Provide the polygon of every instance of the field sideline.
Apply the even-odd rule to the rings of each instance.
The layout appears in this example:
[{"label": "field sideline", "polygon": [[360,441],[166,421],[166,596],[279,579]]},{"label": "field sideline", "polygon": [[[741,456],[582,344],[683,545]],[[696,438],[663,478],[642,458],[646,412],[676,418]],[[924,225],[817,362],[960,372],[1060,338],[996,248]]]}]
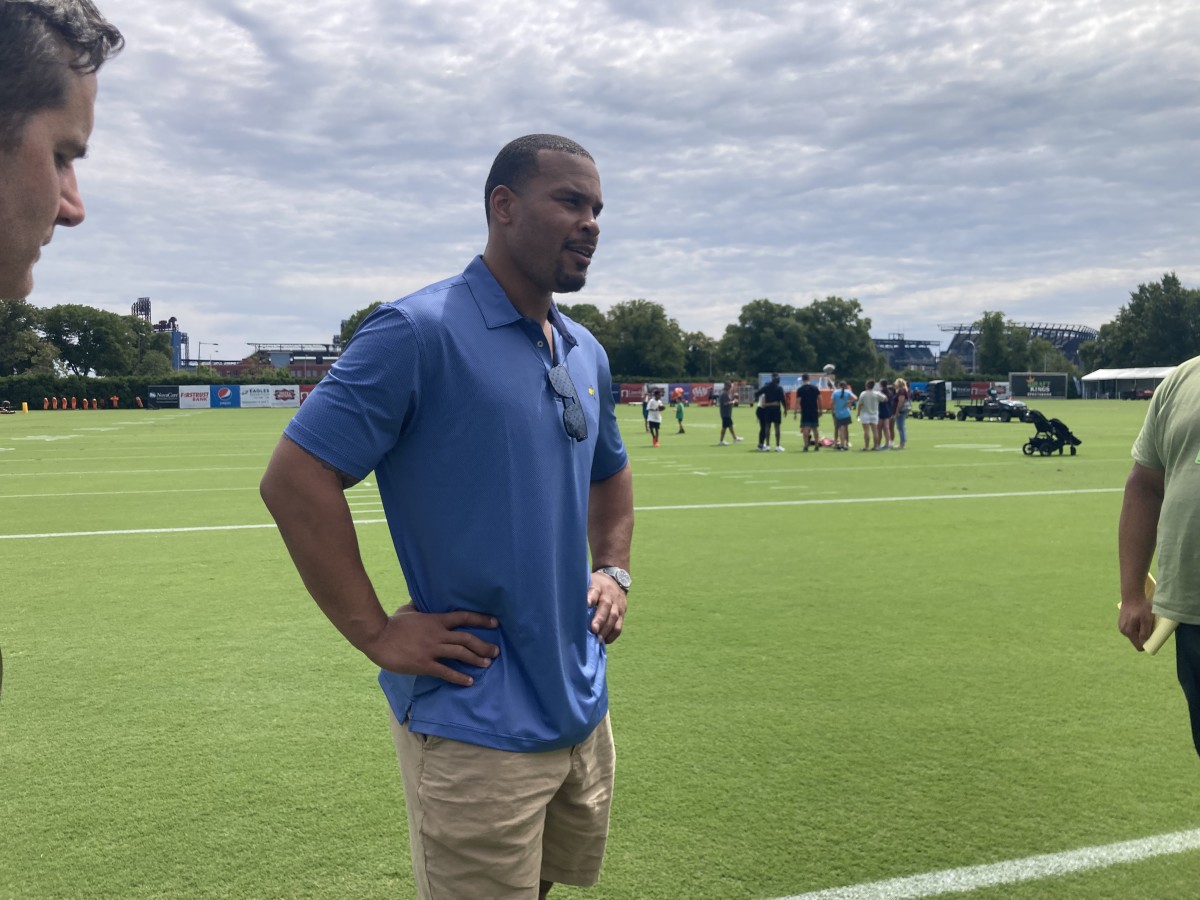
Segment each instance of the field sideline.
[{"label": "field sideline", "polygon": [[[610,683],[620,763],[610,851],[601,885],[588,891],[558,887],[552,897],[639,900],[936,896],[938,872],[974,873],[972,898],[1145,898],[1193,896],[1200,873],[1200,849],[1183,839],[1160,855],[1103,855],[1103,864],[1071,867],[1072,853],[1101,851],[1200,828],[1196,765],[1169,646],[1157,659],[1136,655],[1115,631],[1117,513],[1144,402],[1039,403],[1084,439],[1078,457],[1024,458],[1028,424],[912,421],[905,452],[801,454],[794,419],[785,424],[785,453],[756,454],[749,410],[734,414],[747,443],[718,448],[716,412],[689,408],[682,436],[666,421],[661,448],[650,448],[637,408],[619,410],[635,473],[637,517],[630,618],[610,657]],[[412,897],[400,785],[372,667],[342,641],[307,598],[257,495],[257,480],[288,415],[287,410],[38,413],[0,418],[0,637],[6,666],[0,713],[0,898],[134,897]],[[348,493],[378,592],[396,606],[406,599],[371,478]],[[1058,861],[1032,879],[986,880],[1041,858]]]}]

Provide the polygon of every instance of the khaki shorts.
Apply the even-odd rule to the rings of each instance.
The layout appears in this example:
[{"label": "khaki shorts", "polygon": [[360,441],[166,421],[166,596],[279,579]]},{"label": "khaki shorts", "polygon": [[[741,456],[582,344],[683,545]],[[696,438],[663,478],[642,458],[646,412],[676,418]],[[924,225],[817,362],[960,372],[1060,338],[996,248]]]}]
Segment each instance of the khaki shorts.
[{"label": "khaki shorts", "polygon": [[554,751],[521,753],[499,750],[411,732],[389,713],[405,794],[414,875],[421,900],[537,900],[540,880],[588,887],[598,881],[606,843],[615,767],[615,755],[608,715],[579,745]]}]

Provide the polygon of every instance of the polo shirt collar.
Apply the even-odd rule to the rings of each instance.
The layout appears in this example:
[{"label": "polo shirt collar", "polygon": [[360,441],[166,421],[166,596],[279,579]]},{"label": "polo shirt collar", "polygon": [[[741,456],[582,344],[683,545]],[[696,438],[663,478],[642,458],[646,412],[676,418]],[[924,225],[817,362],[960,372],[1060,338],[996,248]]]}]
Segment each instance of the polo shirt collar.
[{"label": "polo shirt collar", "polygon": [[[469,287],[486,325],[490,329],[512,324],[521,320],[523,316],[512,304],[480,255],[474,258],[464,271],[463,276]],[[577,346],[577,341],[558,309],[557,304],[552,301],[548,317],[550,322],[570,347]]]}]

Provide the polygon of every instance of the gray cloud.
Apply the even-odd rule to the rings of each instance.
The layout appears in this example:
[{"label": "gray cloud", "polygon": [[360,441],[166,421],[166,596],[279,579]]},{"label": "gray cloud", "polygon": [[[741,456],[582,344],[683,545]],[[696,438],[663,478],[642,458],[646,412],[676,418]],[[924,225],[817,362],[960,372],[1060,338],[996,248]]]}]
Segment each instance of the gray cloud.
[{"label": "gray cloud", "polygon": [[1187,5],[1089,0],[985,4],[939,0],[913,8],[878,2],[647,3],[508,2],[485,9],[460,0],[426,4],[317,0],[303,10],[279,0],[105,1],[102,8],[127,33],[128,50],[102,72],[93,150],[79,170],[90,219],[81,229],[60,231],[39,269],[35,303],[85,302],[124,312],[137,296],[151,295],[157,318],[175,314],[195,339],[221,341],[221,356],[241,356],[248,341],[326,341],[347,314],[374,300],[396,297],[460,269],[483,246],[482,183],[495,151],[516,134],[553,130],[579,139],[598,159],[606,195],[603,239],[585,298],[603,308],[632,296],[656,300],[686,328],[718,335],[751,298],[801,303],[829,294],[859,297],[877,332],[938,339],[937,323],[975,319],[983,309],[1002,309],[1019,320],[1098,324],[1112,317],[1136,285],[1174,269],[1190,284],[1200,269],[1190,233],[1198,200],[1190,170],[1200,136],[1193,46],[1200,35],[1200,14]]}]

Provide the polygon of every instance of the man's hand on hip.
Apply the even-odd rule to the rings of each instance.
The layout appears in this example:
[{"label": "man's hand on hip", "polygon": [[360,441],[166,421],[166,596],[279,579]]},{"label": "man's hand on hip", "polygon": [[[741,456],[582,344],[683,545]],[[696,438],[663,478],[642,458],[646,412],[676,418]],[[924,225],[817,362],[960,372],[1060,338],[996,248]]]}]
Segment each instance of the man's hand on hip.
[{"label": "man's hand on hip", "polygon": [[479,613],[463,611],[436,614],[420,612],[410,603],[399,608],[387,621],[384,627],[362,650],[374,663],[387,670],[401,674],[434,676],[461,686],[472,686],[473,679],[440,661],[451,658],[472,666],[487,667],[499,653],[499,647],[461,629],[465,627],[496,628],[499,622],[493,617]]}]

